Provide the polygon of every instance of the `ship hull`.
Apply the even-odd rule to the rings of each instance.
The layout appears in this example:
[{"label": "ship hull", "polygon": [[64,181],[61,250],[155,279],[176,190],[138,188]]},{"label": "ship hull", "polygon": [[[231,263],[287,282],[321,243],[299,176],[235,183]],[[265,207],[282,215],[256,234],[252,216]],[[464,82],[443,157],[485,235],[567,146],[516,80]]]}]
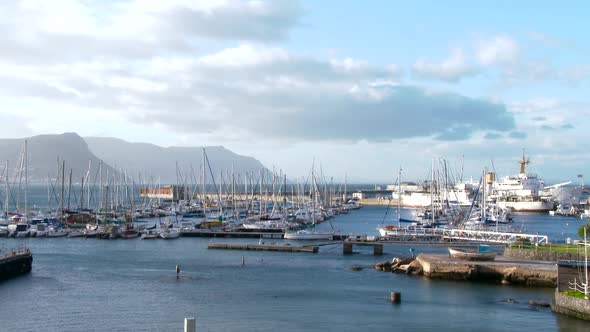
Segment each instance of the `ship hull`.
[{"label": "ship hull", "polygon": [[554,203],[549,201],[524,201],[518,202],[520,201],[497,201],[496,204],[501,208],[505,209],[509,208],[515,212],[546,212],[554,209]]}]

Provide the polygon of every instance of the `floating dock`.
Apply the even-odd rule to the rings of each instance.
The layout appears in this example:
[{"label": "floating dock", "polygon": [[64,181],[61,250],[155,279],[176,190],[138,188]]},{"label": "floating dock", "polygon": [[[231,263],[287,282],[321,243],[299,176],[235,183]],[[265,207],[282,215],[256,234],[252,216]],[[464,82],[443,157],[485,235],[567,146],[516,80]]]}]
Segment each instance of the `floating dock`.
[{"label": "floating dock", "polygon": [[290,245],[270,244],[259,244],[237,243],[211,243],[208,245],[208,249],[215,249],[238,250],[246,250],[269,251],[294,252],[300,252],[315,253],[319,252],[319,246],[294,246]]},{"label": "floating dock", "polygon": [[30,273],[32,268],[32,263],[33,259],[32,254],[28,248],[23,250],[10,250],[7,252],[4,251],[0,252],[0,281],[15,277],[23,274]]}]

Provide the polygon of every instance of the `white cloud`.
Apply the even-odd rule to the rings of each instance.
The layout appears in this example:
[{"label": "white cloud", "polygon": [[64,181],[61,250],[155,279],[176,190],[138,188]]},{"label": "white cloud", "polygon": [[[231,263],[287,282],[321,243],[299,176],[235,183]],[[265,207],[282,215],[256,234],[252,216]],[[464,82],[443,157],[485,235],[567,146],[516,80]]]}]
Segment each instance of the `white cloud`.
[{"label": "white cloud", "polygon": [[401,137],[433,137],[443,140],[466,139],[479,130],[511,130],[514,121],[503,105],[446,92],[428,90],[398,84],[395,66],[372,66],[367,61],[349,59],[325,61],[293,54],[281,48],[243,44],[197,57],[160,56],[146,60],[136,60],[125,66],[126,58],[115,61],[94,59],[87,63],[78,62],[72,67],[61,65],[27,65],[29,75],[25,77],[0,75],[0,95],[38,98],[53,103],[80,107],[86,109],[108,109],[117,112],[128,121],[148,125],[159,124],[179,133],[189,134],[204,128],[220,137],[227,137],[227,132],[240,133],[240,139],[246,137],[270,140],[316,141],[320,140],[383,141]]},{"label": "white cloud", "polygon": [[158,1],[135,1],[127,0],[108,2],[91,2],[68,0],[44,1],[38,0],[0,1],[0,14],[4,18],[0,24],[0,42],[3,46],[0,59],[23,63],[65,63],[93,58],[149,58],[164,54],[193,54],[208,40],[273,42],[287,39],[290,30],[298,24],[304,12],[299,1],[278,0],[274,1],[186,1],[180,0]]},{"label": "white cloud", "polygon": [[243,44],[236,47],[228,48],[216,53],[200,57],[197,61],[200,63],[207,65],[224,67],[225,66],[249,66],[272,62],[275,61],[288,61],[289,57],[288,53],[283,49],[276,47],[268,47],[257,45],[247,44]]},{"label": "white cloud", "polygon": [[424,78],[435,79],[450,82],[456,82],[467,76],[476,74],[476,69],[469,65],[463,51],[460,49],[453,50],[448,58],[438,63],[429,61],[429,60],[422,58],[417,60],[413,67],[413,72],[416,76]]},{"label": "white cloud", "polygon": [[477,44],[476,55],[480,63],[484,65],[513,65],[519,61],[521,54],[520,46],[518,44],[515,40],[506,36],[496,36],[490,39],[481,41]]}]

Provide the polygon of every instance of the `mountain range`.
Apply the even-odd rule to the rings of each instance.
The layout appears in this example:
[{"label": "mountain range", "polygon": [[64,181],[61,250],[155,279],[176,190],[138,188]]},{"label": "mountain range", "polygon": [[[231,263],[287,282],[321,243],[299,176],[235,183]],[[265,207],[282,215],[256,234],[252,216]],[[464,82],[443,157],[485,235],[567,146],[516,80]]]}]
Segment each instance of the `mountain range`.
[{"label": "mountain range", "polygon": [[[0,161],[4,161],[4,166],[0,166],[2,178],[6,175],[5,168],[6,160],[9,164],[9,181],[13,183],[24,179],[23,154],[25,140],[27,144],[27,178],[30,183],[47,183],[48,179],[56,179],[61,171],[60,165],[65,165],[64,173],[67,180],[71,169],[73,182],[79,182],[89,172],[89,181],[98,181],[98,170],[100,163],[104,175],[123,171],[137,181],[140,174],[144,179],[151,179],[163,183],[177,183],[181,178],[187,182],[200,182],[201,166],[203,158],[203,147],[163,147],[146,143],[131,143],[117,138],[99,137],[80,137],[76,132],[52,135],[41,135],[19,139],[0,139]],[[204,147],[209,162],[206,168],[209,180],[212,172],[217,177],[220,171],[231,172],[232,168],[235,174],[256,173],[265,168],[259,161],[251,157],[242,156],[220,146]]]}]

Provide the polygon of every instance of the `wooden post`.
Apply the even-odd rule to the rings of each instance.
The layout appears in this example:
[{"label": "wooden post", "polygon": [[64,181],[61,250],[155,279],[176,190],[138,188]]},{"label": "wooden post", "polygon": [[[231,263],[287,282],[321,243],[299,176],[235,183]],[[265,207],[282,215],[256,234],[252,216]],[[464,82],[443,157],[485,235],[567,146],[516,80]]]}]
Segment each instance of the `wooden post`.
[{"label": "wooden post", "polygon": [[196,332],[196,324],[194,316],[189,318],[185,318],[184,321],[184,332]]},{"label": "wooden post", "polygon": [[351,243],[343,242],[343,254],[352,254],[353,252],[353,244]]},{"label": "wooden post", "polygon": [[391,292],[390,294],[390,298],[391,302],[395,304],[399,304],[401,301],[401,293],[399,292]]},{"label": "wooden post", "polygon": [[375,244],[374,246],[373,244],[374,254],[375,255],[383,255],[383,244]]}]

